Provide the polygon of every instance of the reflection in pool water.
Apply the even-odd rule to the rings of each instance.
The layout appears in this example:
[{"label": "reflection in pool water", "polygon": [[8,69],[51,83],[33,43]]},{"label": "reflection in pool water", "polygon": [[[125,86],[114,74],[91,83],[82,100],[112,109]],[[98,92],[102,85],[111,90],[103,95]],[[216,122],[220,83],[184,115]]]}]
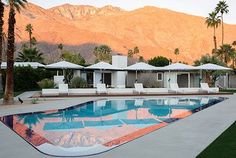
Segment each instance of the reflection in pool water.
[{"label": "reflection in pool water", "polygon": [[165,126],[172,122],[188,116],[195,112],[199,111],[205,108],[224,100],[224,98],[214,97],[191,97],[187,98],[173,97],[168,98],[144,99],[124,99],[100,100],[86,103],[61,110],[54,110],[42,112],[22,114],[7,116],[1,118],[1,121],[4,123],[37,149],[46,154],[57,156],[77,156],[90,155],[103,152],[111,149],[132,140]]}]

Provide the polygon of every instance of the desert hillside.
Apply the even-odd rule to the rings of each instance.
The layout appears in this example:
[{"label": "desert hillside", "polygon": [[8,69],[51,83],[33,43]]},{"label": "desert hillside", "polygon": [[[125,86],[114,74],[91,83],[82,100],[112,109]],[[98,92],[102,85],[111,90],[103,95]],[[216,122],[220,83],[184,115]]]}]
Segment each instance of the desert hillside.
[{"label": "desert hillside", "polygon": [[[73,50],[82,54],[89,62],[93,62],[93,58],[92,51],[95,46],[101,44],[107,44],[116,52],[123,54],[127,54],[127,49],[137,46],[140,48],[140,55],[144,56],[145,59],[160,55],[175,59],[175,56],[173,52],[176,47],[180,49],[179,61],[180,60],[191,63],[202,55],[210,52],[213,47],[213,43],[212,36],[213,30],[206,27],[204,18],[196,16],[189,15],[155,7],[146,7],[131,11],[126,11],[120,8],[110,6],[106,6],[102,8],[98,8],[91,6],[75,6],[67,4],[49,9],[42,8],[33,4],[28,4],[25,9],[22,9],[21,14],[17,14],[17,29],[16,31],[18,44],[29,39],[26,31],[25,33],[25,26],[30,22],[34,28],[34,35],[37,39],[40,50],[47,56],[48,61],[54,61],[58,56],[57,44],[62,43],[65,45],[65,49]],[[236,25],[225,25],[225,42],[230,43],[236,39]],[[221,30],[220,27],[217,31],[217,36],[218,44],[220,44],[221,38]],[[5,22],[7,22],[7,17],[8,9],[6,6],[5,18]]]}]

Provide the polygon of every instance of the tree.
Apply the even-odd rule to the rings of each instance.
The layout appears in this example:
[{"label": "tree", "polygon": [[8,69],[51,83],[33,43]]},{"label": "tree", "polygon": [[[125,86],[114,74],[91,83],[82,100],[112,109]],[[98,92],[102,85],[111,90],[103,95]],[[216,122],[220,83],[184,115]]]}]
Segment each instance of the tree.
[{"label": "tree", "polygon": [[139,56],[139,60],[137,61],[141,62],[145,62],[145,60],[143,56]]},{"label": "tree", "polygon": [[214,48],[213,52],[216,53],[217,49],[217,45],[216,34],[216,27],[217,29],[220,23],[221,23],[220,16],[217,15],[217,12],[213,11],[212,13],[209,13],[209,15],[206,19],[205,23],[207,24],[207,28],[211,27],[212,29],[213,27],[214,33],[213,38],[214,44]]},{"label": "tree", "polygon": [[[236,53],[233,60],[233,69],[235,69],[236,59]],[[232,42],[232,47],[233,45],[235,50],[236,48],[236,40]]]},{"label": "tree", "polygon": [[170,59],[169,61],[166,57],[160,56],[158,56],[153,58],[149,60],[148,59],[148,64],[158,67],[163,67],[169,65],[170,61]]},{"label": "tree", "polygon": [[78,54],[68,51],[64,51],[61,56],[61,58],[62,58],[66,61],[77,64],[81,65],[85,65],[86,63],[85,59],[84,59],[79,52]]},{"label": "tree", "polygon": [[138,55],[140,51],[139,52],[139,48],[137,46],[132,49],[129,49],[128,52],[128,57],[132,58],[133,57],[136,55]]},{"label": "tree", "polygon": [[180,53],[179,47],[178,49],[177,47],[174,51],[174,53],[176,56],[176,63],[177,61],[178,63],[177,58]]},{"label": "tree", "polygon": [[22,52],[20,52],[18,53],[18,57],[16,59],[17,61],[24,62],[36,62],[43,63],[44,58],[42,56],[43,54],[38,52],[40,51],[36,48],[23,48]]},{"label": "tree", "polygon": [[62,51],[64,47],[62,43],[61,43],[58,45],[58,49]]},{"label": "tree", "polygon": [[[0,65],[2,64],[3,49],[3,37],[4,39],[3,31],[4,19],[3,21],[4,15],[4,3],[0,0]],[[0,78],[2,75],[1,65],[0,68]]]},{"label": "tree", "polygon": [[215,55],[217,57],[221,60],[224,61],[225,64],[228,65],[228,63],[234,59],[236,55],[236,50],[229,44],[225,44],[221,46],[220,47],[217,51]]},{"label": "tree", "polygon": [[8,28],[8,34],[7,57],[7,64],[6,77],[6,81],[4,98],[3,103],[6,104],[13,104],[14,102],[14,85],[13,87],[14,82],[13,78],[14,62],[15,41],[15,25],[16,21],[15,16],[15,11],[16,9],[19,13],[21,7],[24,7],[24,4],[27,3],[27,0],[8,0],[9,4],[9,9]]},{"label": "tree", "polygon": [[33,32],[33,28],[32,24],[27,24],[25,29],[26,33],[27,31],[29,35],[29,48],[32,48],[32,41],[33,43],[32,38],[32,32],[33,34],[32,30]]},{"label": "tree", "polygon": [[[198,60],[194,61],[194,65],[197,66],[204,64],[210,63],[218,65],[225,66],[225,63],[220,60],[215,56],[211,56],[208,54],[203,56]],[[220,75],[224,74],[224,72],[222,71],[205,71],[202,73],[204,73],[206,78],[206,82],[210,84],[210,85],[214,85],[217,80],[218,79]]]},{"label": "tree", "polygon": [[228,7],[229,9],[229,7],[226,2],[227,1],[221,0],[217,5],[215,9],[216,13],[220,13],[221,15],[221,20],[222,24],[221,22],[222,28],[222,46],[224,43],[224,20],[223,15],[228,13],[229,11]]},{"label": "tree", "polygon": [[111,54],[112,50],[109,46],[105,45],[99,45],[101,46],[96,46],[94,49],[93,53],[96,57],[96,61],[104,61],[111,62],[111,56],[112,56]]}]

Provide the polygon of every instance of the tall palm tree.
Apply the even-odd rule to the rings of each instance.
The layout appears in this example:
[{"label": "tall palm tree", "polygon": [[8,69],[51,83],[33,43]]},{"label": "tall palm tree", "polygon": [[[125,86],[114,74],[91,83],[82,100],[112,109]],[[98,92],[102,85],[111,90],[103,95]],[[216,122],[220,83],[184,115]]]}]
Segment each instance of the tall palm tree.
[{"label": "tall palm tree", "polygon": [[216,34],[216,27],[217,29],[220,23],[221,23],[220,16],[217,15],[217,12],[213,11],[211,14],[210,12],[208,17],[206,17],[206,21],[205,22],[207,25],[207,27],[210,27],[214,29],[214,34],[213,38],[214,42],[214,48],[213,52],[216,53],[217,49],[217,45]]},{"label": "tall palm tree", "polygon": [[177,61],[178,63],[177,58],[180,53],[179,47],[178,49],[177,47],[174,51],[174,53],[176,56],[176,63]]},{"label": "tall palm tree", "polygon": [[[2,0],[0,0],[0,66],[2,62],[3,47],[3,31],[4,19],[3,21],[4,15],[4,2],[3,4]],[[2,74],[1,66],[0,67],[0,78]]]},{"label": "tall palm tree", "polygon": [[215,9],[216,13],[220,13],[221,15],[221,20],[222,24],[221,22],[222,28],[222,46],[224,43],[224,20],[223,15],[228,13],[229,11],[228,7],[229,9],[229,7],[226,2],[227,1],[221,0],[217,5]]},{"label": "tall palm tree", "polygon": [[33,28],[32,24],[27,24],[25,29],[26,33],[27,31],[29,35],[29,47],[32,48],[32,41],[33,43],[32,38],[32,32],[33,34],[32,30],[33,32]]},{"label": "tall palm tree", "polygon": [[7,55],[7,62],[6,81],[4,98],[4,104],[13,104],[14,102],[14,85],[13,87],[14,81],[13,76],[14,64],[14,60],[15,42],[15,25],[16,21],[15,16],[15,11],[16,9],[19,13],[21,7],[24,7],[24,4],[27,3],[27,0],[8,0],[9,5],[10,9],[9,11],[8,26],[8,36]]}]

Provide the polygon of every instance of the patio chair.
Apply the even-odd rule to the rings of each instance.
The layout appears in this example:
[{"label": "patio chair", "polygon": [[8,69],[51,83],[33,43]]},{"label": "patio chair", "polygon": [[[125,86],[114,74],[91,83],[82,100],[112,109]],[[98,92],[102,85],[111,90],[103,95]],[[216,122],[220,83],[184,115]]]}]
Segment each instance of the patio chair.
[{"label": "patio chair", "polygon": [[170,83],[170,86],[169,91],[172,92],[179,93],[183,93],[184,91],[183,90],[179,88],[178,83]]},{"label": "patio chair", "polygon": [[105,84],[97,84],[97,86],[96,93],[100,94],[104,93],[107,94],[108,92]]},{"label": "patio chair", "polygon": [[59,94],[67,94],[68,96],[69,93],[68,84],[59,84],[59,90],[58,88]]},{"label": "patio chair", "polygon": [[135,83],[134,86],[135,87],[134,92],[136,92],[140,94],[143,93],[145,93],[145,91],[143,87],[143,84],[141,83]]},{"label": "patio chair", "polygon": [[201,85],[200,83],[201,87],[200,91],[203,91],[209,93],[217,93],[219,90],[219,88],[215,87],[217,88],[210,88],[208,84],[209,83],[201,83]]}]

